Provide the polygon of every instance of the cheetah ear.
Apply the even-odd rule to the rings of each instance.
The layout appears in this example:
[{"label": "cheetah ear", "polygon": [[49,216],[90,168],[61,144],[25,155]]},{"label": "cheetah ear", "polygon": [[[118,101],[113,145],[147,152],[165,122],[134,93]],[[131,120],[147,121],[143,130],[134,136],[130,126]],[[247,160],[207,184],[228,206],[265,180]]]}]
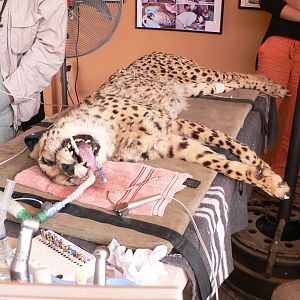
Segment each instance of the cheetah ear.
[{"label": "cheetah ear", "polygon": [[42,130],[31,134],[25,137],[24,141],[26,145],[30,152],[31,152],[30,157],[37,160],[39,155],[40,146],[39,145],[40,138],[41,138],[43,134],[46,130]]},{"label": "cheetah ear", "polygon": [[33,147],[32,151],[30,153],[30,158],[37,160],[38,160],[40,151],[40,147],[39,143],[36,143]]}]

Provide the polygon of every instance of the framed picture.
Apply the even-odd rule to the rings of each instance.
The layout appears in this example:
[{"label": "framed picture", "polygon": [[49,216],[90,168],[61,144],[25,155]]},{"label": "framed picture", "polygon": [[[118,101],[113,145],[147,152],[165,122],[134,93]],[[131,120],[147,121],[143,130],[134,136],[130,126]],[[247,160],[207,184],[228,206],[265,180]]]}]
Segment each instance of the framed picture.
[{"label": "framed picture", "polygon": [[239,8],[245,8],[256,9],[260,9],[259,2],[259,0],[239,0]]},{"label": "framed picture", "polygon": [[136,28],[166,30],[172,30],[194,32],[212,33],[221,34],[222,32],[223,10],[223,4],[224,0],[136,0]]}]

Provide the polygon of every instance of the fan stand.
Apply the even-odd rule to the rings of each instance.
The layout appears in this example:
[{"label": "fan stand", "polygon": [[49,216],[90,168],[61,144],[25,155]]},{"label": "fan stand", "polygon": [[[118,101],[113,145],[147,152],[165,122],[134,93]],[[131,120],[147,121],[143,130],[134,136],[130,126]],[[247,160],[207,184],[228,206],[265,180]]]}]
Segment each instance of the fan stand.
[{"label": "fan stand", "polygon": [[[224,283],[224,292],[231,296],[231,299],[248,300],[271,299],[272,294],[275,287],[284,282],[294,280],[300,278],[300,210],[294,204],[300,161],[299,148],[300,150],[300,80],[299,84],[294,115],[287,161],[284,178],[291,188],[289,199],[280,201],[278,215],[270,223],[270,217],[267,217],[268,208],[268,198],[263,200],[265,207],[248,207],[248,228],[232,236],[232,244],[234,263],[234,270],[229,277]],[[269,199],[273,206],[278,199]]]},{"label": "fan stand", "polygon": [[68,91],[67,74],[67,68],[66,59],[65,57],[62,65],[61,68],[61,80],[62,98],[62,110],[66,109],[68,106]]}]

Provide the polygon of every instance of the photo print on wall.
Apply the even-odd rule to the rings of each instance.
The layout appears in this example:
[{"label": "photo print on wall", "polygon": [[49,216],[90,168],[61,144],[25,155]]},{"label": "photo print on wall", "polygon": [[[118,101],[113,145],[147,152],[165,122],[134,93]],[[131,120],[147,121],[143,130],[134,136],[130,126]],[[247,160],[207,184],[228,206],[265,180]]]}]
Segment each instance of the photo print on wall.
[{"label": "photo print on wall", "polygon": [[247,8],[256,9],[260,9],[259,2],[259,0],[239,0],[239,8]]},{"label": "photo print on wall", "polygon": [[136,28],[152,29],[173,30],[193,32],[215,33],[222,34],[223,4],[223,0],[147,0],[136,0]]}]

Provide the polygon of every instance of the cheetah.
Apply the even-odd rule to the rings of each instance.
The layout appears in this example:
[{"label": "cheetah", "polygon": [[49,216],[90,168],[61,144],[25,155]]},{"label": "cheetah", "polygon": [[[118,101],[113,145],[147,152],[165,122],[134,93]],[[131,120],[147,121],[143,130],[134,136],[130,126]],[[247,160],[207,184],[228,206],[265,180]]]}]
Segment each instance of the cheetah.
[{"label": "cheetah", "polygon": [[[164,158],[173,158],[195,163],[216,171],[234,179],[255,185],[271,195],[281,199],[288,199],[289,187],[248,145],[241,143],[222,132],[178,117],[178,113],[187,107],[186,99],[193,96],[216,94],[238,88],[246,88],[258,90],[276,97],[284,98],[289,94],[288,90],[266,78],[240,73],[225,73],[201,67],[191,60],[172,54],[153,52],[138,59],[127,67],[116,72],[106,82],[79,104],[73,107],[48,130],[43,134],[31,153],[31,157],[37,160],[40,169],[56,183],[64,185],[79,185],[107,160],[134,162]],[[225,156],[212,150],[211,146],[226,149],[239,158],[239,162],[228,160]]]},{"label": "cheetah", "polygon": [[146,13],[143,17],[143,24],[145,27],[149,27],[148,25],[148,21],[153,21],[163,28],[175,28],[176,18],[176,14],[170,12],[166,10],[159,6],[154,6],[148,13],[146,7],[145,11]]},{"label": "cheetah", "polygon": [[153,14],[153,19],[160,25],[166,28],[173,28],[175,25],[175,14],[173,14],[169,12],[162,11],[158,11]]}]

